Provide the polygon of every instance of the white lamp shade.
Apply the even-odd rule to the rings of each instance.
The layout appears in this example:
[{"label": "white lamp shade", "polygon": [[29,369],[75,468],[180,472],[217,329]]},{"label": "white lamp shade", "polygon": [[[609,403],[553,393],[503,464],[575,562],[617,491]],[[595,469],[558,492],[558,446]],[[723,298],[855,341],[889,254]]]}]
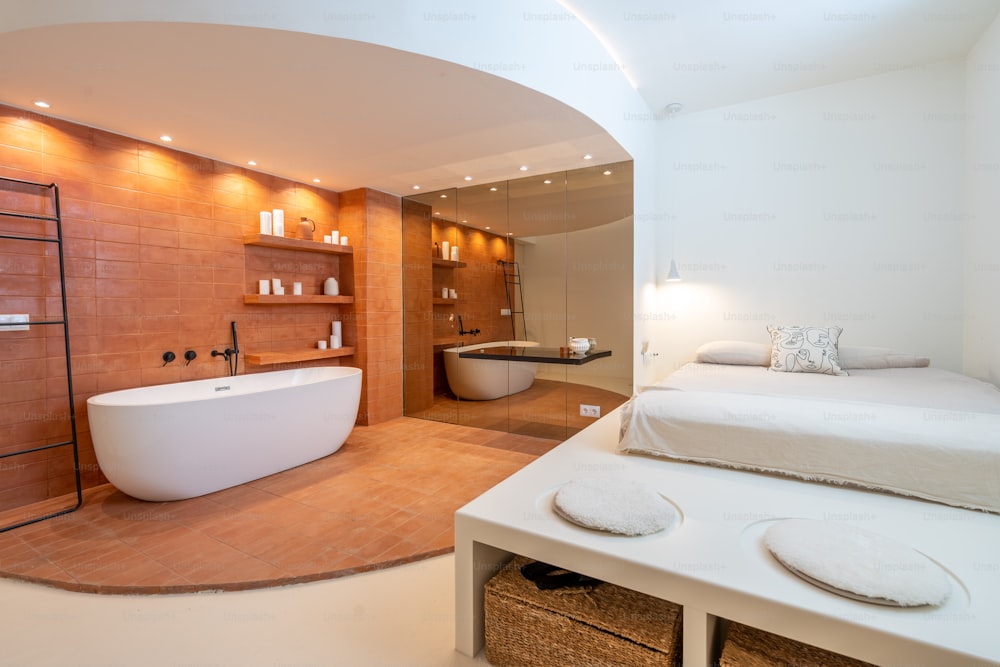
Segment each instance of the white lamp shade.
[{"label": "white lamp shade", "polygon": [[674,282],[681,281],[681,278],[679,274],[675,260],[672,258],[670,262],[669,272],[666,278],[666,282]]}]

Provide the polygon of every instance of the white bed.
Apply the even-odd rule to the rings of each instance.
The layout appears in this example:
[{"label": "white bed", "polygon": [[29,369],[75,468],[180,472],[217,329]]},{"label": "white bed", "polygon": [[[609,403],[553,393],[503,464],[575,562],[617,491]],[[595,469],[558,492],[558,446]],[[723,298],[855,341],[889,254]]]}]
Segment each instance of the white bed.
[{"label": "white bed", "polygon": [[758,365],[689,363],[659,383],[637,393],[623,408],[619,451],[788,475],[808,480],[841,483],[913,496],[957,506],[1000,512],[1000,392],[993,385],[941,369],[922,367],[851,369],[848,376],[775,372]]},{"label": "white bed", "polygon": [[[460,509],[455,516],[456,588],[456,649],[474,656],[484,643],[483,585],[515,553],[683,605],[684,665],[715,665],[726,619],[879,665],[1000,666],[1000,645],[995,636],[1000,623],[1000,526],[995,442],[999,434],[1000,402],[996,388],[895,355],[864,359],[847,376],[768,372],[766,361],[738,369],[704,363],[688,366],[577,434]],[[811,585],[782,566],[764,547],[765,531],[788,518],[830,521],[871,532],[909,546],[941,566],[950,580],[951,594],[944,604],[903,609],[856,600]],[[566,483],[583,478],[610,478],[645,484],[676,507],[682,519],[673,531],[639,537],[617,535],[575,526],[553,511],[553,497]],[[678,459],[661,444],[661,410],[671,411],[666,420],[671,446],[685,448],[682,458],[723,464],[709,465]],[[829,460],[831,469],[802,471],[813,455]],[[783,475],[749,473],[735,466],[781,470]],[[654,456],[622,454],[636,445]],[[829,451],[816,451],[810,441],[822,439]],[[825,478],[844,484],[815,483],[801,478]],[[976,511],[965,506],[989,507],[995,512]],[[721,359],[743,363],[741,354]],[[906,495],[873,490],[890,487]],[[906,368],[871,368],[903,364]]]}]

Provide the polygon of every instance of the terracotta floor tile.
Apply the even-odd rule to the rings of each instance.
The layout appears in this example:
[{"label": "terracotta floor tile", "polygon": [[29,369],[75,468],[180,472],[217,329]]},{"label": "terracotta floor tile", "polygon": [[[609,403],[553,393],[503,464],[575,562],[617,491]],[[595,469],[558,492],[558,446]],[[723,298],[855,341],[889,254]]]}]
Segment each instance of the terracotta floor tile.
[{"label": "terracotta floor tile", "polygon": [[453,512],[555,444],[533,437],[482,431],[464,426],[400,417],[372,427],[356,427],[340,451],[315,462],[233,488],[189,500],[155,503],[136,500],[107,485],[85,490],[83,506],[75,512],[0,534],[0,574],[74,590],[108,593],[173,593],[219,589],[235,590],[337,577],[436,555],[453,549]]}]

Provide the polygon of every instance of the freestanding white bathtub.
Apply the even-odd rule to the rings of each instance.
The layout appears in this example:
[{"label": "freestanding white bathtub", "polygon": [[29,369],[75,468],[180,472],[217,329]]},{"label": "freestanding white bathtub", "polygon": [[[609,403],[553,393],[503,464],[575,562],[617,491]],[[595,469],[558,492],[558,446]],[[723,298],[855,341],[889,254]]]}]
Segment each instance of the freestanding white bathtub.
[{"label": "freestanding white bathtub", "polygon": [[359,407],[362,369],[347,367],[317,367],[184,382],[116,391],[95,396],[88,399],[88,419],[97,459],[103,473],[114,486],[132,497],[150,501],[171,501],[199,496],[270,475],[327,456],[340,448],[354,427]]},{"label": "freestanding white bathtub", "polygon": [[530,347],[537,346],[538,342],[526,341],[497,341],[443,349],[446,375],[449,386],[454,394],[461,399],[474,400],[492,400],[527,390],[533,383],[538,364],[534,362],[513,362],[497,360],[461,358],[458,353],[490,347]]}]

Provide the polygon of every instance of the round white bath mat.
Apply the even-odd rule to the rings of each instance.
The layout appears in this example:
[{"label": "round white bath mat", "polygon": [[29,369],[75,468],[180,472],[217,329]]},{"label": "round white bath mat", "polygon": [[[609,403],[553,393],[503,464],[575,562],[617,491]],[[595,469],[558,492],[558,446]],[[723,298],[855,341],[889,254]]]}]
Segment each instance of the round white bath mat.
[{"label": "round white bath mat", "polygon": [[950,595],[950,584],[947,576],[940,566],[913,548],[878,534],[837,522],[805,519],[787,519],[772,525],[764,534],[765,545],[774,557],[789,570],[811,584],[846,597],[872,603],[905,607],[943,604]]},{"label": "round white bath mat", "polygon": [[634,481],[603,478],[592,478],[570,481],[559,488],[553,499],[553,509],[558,515],[571,522],[587,528],[630,536],[647,535],[672,529],[679,523],[679,514],[674,506],[654,490]]}]

